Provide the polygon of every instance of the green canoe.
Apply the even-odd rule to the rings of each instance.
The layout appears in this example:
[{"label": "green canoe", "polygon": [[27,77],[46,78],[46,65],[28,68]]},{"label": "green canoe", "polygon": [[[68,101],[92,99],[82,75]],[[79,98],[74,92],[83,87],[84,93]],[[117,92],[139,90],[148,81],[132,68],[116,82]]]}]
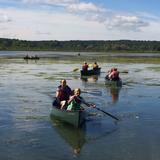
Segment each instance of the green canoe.
[{"label": "green canoe", "polygon": [[81,126],[85,121],[85,111],[83,110],[75,111],[71,111],[63,110],[59,109],[54,106],[53,105],[51,112],[51,116],[53,116],[58,119],[70,124],[77,128]]},{"label": "green canoe", "polygon": [[105,78],[105,84],[109,86],[120,87],[122,87],[122,81],[119,77],[119,80],[114,81],[116,80],[109,80]]},{"label": "green canoe", "polygon": [[88,76],[95,75],[99,75],[101,71],[101,68],[96,68],[98,69],[91,69],[86,71],[82,70],[79,72],[81,72],[81,76]]}]

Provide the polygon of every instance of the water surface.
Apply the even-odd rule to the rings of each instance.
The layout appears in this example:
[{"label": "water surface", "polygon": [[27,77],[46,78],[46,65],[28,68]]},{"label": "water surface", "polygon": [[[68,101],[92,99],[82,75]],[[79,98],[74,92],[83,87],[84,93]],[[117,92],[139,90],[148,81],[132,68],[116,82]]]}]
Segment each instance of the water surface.
[{"label": "water surface", "polygon": [[[103,60],[98,62],[102,69],[102,73],[97,77],[92,77],[81,79],[79,71],[73,72],[74,68],[79,68],[83,60],[76,58],[76,61],[72,58],[73,52],[70,58],[64,59],[60,57],[56,58],[42,58],[38,61],[26,61],[9,52],[13,57],[11,59],[3,55],[0,64],[0,136],[0,158],[4,160],[16,160],[20,159],[27,160],[48,160],[55,159],[59,160],[68,159],[117,160],[160,160],[160,154],[159,152],[160,140],[159,136],[160,132],[160,80],[160,64],[144,63],[120,63],[110,62]],[[83,90],[82,95],[87,102],[92,102],[98,107],[118,117],[122,121],[116,122],[110,117],[95,109],[87,108],[89,115],[85,124],[82,129],[77,129],[50,118],[51,103],[55,92],[60,80],[64,78],[67,79],[68,85],[72,88],[80,87]],[[122,88],[118,88],[105,86],[104,79],[106,72],[112,67],[118,67],[123,83]],[[90,64],[96,58],[92,55],[89,61]],[[22,57],[27,53],[25,52],[20,56]],[[126,69],[129,73],[123,73]],[[56,52],[55,57],[58,56]]]}]

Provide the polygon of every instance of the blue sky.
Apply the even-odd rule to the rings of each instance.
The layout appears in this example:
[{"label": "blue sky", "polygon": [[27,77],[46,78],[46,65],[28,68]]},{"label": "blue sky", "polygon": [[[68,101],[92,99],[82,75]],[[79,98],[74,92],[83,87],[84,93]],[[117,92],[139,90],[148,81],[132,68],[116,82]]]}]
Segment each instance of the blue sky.
[{"label": "blue sky", "polygon": [[160,10],[159,12],[160,0],[133,0],[135,1],[127,0],[0,0],[0,38],[15,38],[25,40],[118,40],[122,39],[139,40],[160,40]]}]

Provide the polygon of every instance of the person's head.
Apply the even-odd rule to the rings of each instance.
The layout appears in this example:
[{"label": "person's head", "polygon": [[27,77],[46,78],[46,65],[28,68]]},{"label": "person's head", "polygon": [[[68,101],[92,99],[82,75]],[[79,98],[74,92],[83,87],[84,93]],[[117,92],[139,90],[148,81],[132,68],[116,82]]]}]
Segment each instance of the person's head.
[{"label": "person's head", "polygon": [[115,71],[114,70],[114,68],[111,68],[111,72]]},{"label": "person's head", "polygon": [[113,71],[117,71],[117,68],[114,68]]},{"label": "person's head", "polygon": [[66,86],[66,80],[64,79],[63,78],[60,82],[60,83],[62,86]]},{"label": "person's head", "polygon": [[78,96],[82,93],[81,92],[80,88],[76,88],[75,90],[74,88],[74,95]]},{"label": "person's head", "polygon": [[97,62],[94,62],[94,64],[97,64]]},{"label": "person's head", "polygon": [[85,66],[87,63],[88,62],[84,62]]}]

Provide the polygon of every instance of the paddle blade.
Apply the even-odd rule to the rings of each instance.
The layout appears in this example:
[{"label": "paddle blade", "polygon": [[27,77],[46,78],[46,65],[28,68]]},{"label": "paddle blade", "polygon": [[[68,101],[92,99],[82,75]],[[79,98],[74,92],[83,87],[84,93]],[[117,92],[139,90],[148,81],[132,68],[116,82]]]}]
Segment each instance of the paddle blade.
[{"label": "paddle blade", "polygon": [[76,68],[72,71],[75,72],[79,70],[79,68]]},{"label": "paddle blade", "polygon": [[123,70],[125,71],[120,71],[120,73],[129,73],[129,71],[127,70]]}]

